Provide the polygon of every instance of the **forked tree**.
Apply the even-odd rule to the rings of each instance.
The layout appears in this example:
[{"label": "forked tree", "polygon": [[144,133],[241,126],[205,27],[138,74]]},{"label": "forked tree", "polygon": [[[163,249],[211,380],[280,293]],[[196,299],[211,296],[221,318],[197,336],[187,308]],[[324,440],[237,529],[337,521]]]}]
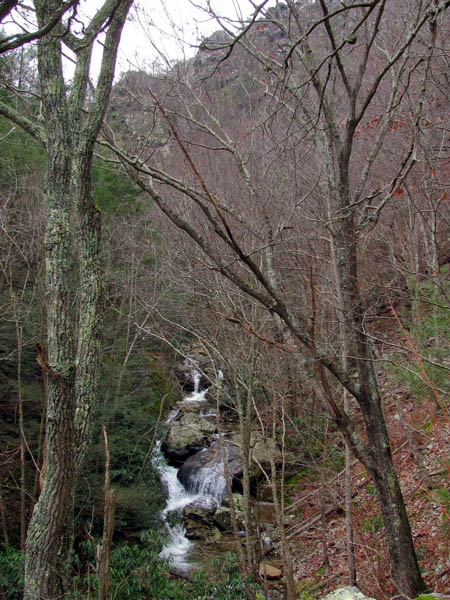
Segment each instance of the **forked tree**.
[{"label": "forked tree", "polygon": [[[47,155],[45,186],[46,219],[45,248],[46,277],[45,282],[47,337],[39,346],[38,359],[48,378],[45,469],[41,494],[33,512],[27,535],[24,597],[29,600],[61,598],[69,584],[68,573],[72,533],[74,485],[89,444],[98,390],[103,306],[100,215],[92,198],[91,185],[91,168],[95,143],[104,118],[111,89],[120,37],[132,0],[106,0],[79,33],[78,2],[60,2],[56,0],[35,0],[30,7],[18,3],[2,3],[4,16],[20,10],[26,11],[24,23],[36,22],[35,28],[27,33],[9,37],[3,44],[3,49],[11,49],[37,38],[37,59],[41,113],[37,117],[17,111],[13,102],[4,96],[0,103],[0,112],[41,142]],[[104,34],[100,73],[94,89],[90,80],[92,50],[100,34]],[[75,70],[71,84],[65,79],[63,57],[68,49],[75,58]],[[10,86],[9,93],[21,93]]]}]

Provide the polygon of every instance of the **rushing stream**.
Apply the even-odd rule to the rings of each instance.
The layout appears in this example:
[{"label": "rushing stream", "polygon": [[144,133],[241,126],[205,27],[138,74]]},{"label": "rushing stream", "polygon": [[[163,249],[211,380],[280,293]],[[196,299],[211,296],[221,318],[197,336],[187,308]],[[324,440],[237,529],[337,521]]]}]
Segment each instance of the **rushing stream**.
[{"label": "rushing stream", "polygon": [[154,463],[159,473],[161,480],[166,486],[168,495],[166,505],[161,515],[164,521],[169,534],[169,539],[166,545],[160,553],[160,558],[170,559],[173,567],[182,571],[190,569],[193,565],[188,562],[188,557],[194,546],[194,544],[186,538],[184,525],[181,522],[174,525],[170,525],[167,520],[168,514],[173,511],[181,512],[183,508],[198,497],[198,494],[188,493],[177,477],[178,469],[169,465],[162,454],[159,441],[155,454]]},{"label": "rushing stream", "polygon": [[[161,450],[161,442],[158,442],[154,455],[154,464],[159,473],[161,480],[166,487],[168,495],[166,505],[161,515],[169,534],[169,540],[160,554],[161,558],[169,559],[174,570],[185,572],[196,566],[188,559],[195,545],[186,538],[186,533],[183,523],[170,524],[169,513],[176,512],[181,513],[184,507],[193,502],[201,499],[205,502],[216,502],[219,506],[226,492],[226,483],[223,471],[223,462],[211,467],[203,467],[192,473],[186,483],[187,490],[179,480],[177,476],[179,469],[168,464]],[[208,389],[199,390],[201,374],[194,370],[192,374],[194,382],[194,390],[191,394],[184,398],[183,402],[188,403],[197,402],[206,403],[205,395]],[[179,411],[175,410],[169,414],[166,425],[176,417]],[[215,412],[208,408],[203,416],[214,416]]]}]

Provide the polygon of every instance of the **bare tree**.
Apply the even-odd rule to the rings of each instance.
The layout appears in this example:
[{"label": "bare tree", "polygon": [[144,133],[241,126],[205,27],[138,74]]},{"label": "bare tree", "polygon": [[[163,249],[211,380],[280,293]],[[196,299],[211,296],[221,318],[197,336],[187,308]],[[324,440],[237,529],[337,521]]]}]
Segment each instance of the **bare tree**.
[{"label": "bare tree", "polygon": [[[418,131],[423,119],[423,97],[429,83],[429,67],[433,59],[436,36],[450,2],[402,3],[381,0],[343,5],[323,0],[305,6],[291,1],[266,10],[262,2],[237,34],[227,21],[215,15],[225,34],[203,43],[203,50],[218,53],[218,59],[209,61],[211,78],[196,90],[188,76],[183,82],[183,102],[171,100],[176,84],[153,82],[153,102],[169,135],[171,156],[181,158],[187,170],[180,176],[180,160],[171,172],[169,160],[154,150],[149,156],[143,148],[132,157],[115,144],[115,151],[127,171],[171,221],[202,249],[209,267],[229,279],[231,283],[276,316],[287,334],[285,345],[302,345],[299,355],[310,364],[315,374],[314,388],[355,456],[364,464],[373,478],[382,510],[391,558],[392,577],[398,592],[413,597],[423,589],[404,502],[394,467],[365,317],[364,299],[361,292],[359,248],[415,165]],[[298,296],[308,297],[298,284],[296,298],[281,275],[286,262],[277,246],[293,249],[294,234],[285,235],[291,229],[307,237],[299,209],[301,196],[314,198],[309,213],[318,226],[318,240],[335,266],[338,324],[334,341],[326,340],[324,323],[298,305]],[[224,126],[226,58],[247,54],[251,66],[259,66],[250,81],[254,91],[264,89],[264,98],[259,94],[258,108],[266,111],[258,123],[251,114],[239,133]],[[261,169],[253,154],[258,137],[278,148],[277,173],[287,173],[291,164],[297,186],[272,213],[264,210],[261,182],[270,187],[274,168]],[[408,92],[415,100],[401,147],[379,179],[383,153],[388,152],[403,99]],[[334,396],[337,381],[355,400],[363,417],[365,444],[356,425]],[[234,197],[220,188],[219,177],[233,177]],[[258,32],[267,29],[269,38],[278,41],[278,49],[268,48]],[[359,143],[369,127],[376,130],[368,145]],[[299,175],[300,160],[304,171],[317,174],[316,180]],[[274,122],[284,125],[284,139]],[[258,157],[269,156],[266,145]],[[171,196],[165,194],[165,185],[172,188]]]}]

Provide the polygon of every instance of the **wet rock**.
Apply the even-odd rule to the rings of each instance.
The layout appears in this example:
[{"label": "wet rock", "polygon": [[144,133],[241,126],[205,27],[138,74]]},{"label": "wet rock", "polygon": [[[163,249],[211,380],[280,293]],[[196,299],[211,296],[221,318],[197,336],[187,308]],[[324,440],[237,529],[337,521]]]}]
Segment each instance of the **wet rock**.
[{"label": "wet rock", "polygon": [[187,505],[183,509],[183,516],[186,518],[201,520],[206,521],[210,521],[215,512],[217,511],[218,507],[217,501],[213,497],[209,496],[205,496],[197,499]]},{"label": "wet rock", "polygon": [[[178,472],[178,478],[187,490],[194,493],[210,494],[221,499],[224,497],[226,489],[223,466],[219,443],[215,441],[210,447],[205,450],[196,453],[188,458],[180,468]],[[236,477],[242,473],[242,466],[239,454],[239,448],[235,445],[229,442],[225,442],[225,446],[228,462],[228,467],[231,477]]]},{"label": "wet rock", "polygon": [[[197,414],[200,418],[206,418],[204,415],[205,411],[207,413],[212,412],[212,405],[206,398],[202,401],[198,401],[190,402],[184,400],[178,403],[179,409],[184,413],[193,413]],[[207,419],[211,422],[211,419]]]},{"label": "wet rock", "polygon": [[[189,392],[193,392],[195,388],[195,371],[198,371],[199,367],[198,363],[194,359],[190,360],[185,359],[183,362],[176,365],[174,373],[184,391]],[[207,382],[202,380],[201,374],[199,373],[198,384],[200,384],[200,389],[208,386],[202,385]]]},{"label": "wet rock", "polygon": [[184,520],[184,524],[186,532],[186,538],[190,540],[208,540],[212,538],[216,540],[216,537],[220,535],[218,531],[214,529],[213,525],[206,522],[195,519],[186,518]]},{"label": "wet rock", "polygon": [[205,496],[195,500],[183,508],[183,518],[187,539],[195,539],[206,540],[211,538],[216,540],[219,534],[215,529],[213,522],[213,516],[218,509],[218,503],[212,496]]},{"label": "wet rock", "polygon": [[176,365],[174,373],[183,388],[186,392],[194,392],[196,385],[200,391],[210,386],[215,379],[216,375],[211,369],[211,365],[207,357],[201,348],[192,347],[187,352],[189,356],[183,362]]}]

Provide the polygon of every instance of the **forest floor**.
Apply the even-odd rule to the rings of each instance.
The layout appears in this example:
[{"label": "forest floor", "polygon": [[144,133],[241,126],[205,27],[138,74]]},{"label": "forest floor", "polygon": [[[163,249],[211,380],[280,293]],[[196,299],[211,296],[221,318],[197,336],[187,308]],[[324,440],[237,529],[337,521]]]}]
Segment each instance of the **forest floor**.
[{"label": "forest floor", "polygon": [[[384,409],[392,442],[393,457],[406,503],[415,545],[424,579],[431,592],[450,593],[450,492],[449,488],[450,426],[448,420],[437,414],[430,402],[409,397],[407,391],[396,388],[398,404],[392,395],[386,394]],[[288,533],[293,547],[298,588],[304,598],[321,597],[333,590],[348,584],[347,573],[345,516],[341,508],[345,504],[344,475],[342,471],[329,480],[303,485],[290,496],[301,508]],[[387,600],[395,594],[390,577],[388,553],[382,520],[373,486],[363,466],[355,460],[352,466],[354,541],[357,584],[363,593],[377,600]],[[399,417],[397,405],[402,406],[403,418]],[[418,451],[422,458],[422,469],[417,456]]]}]

